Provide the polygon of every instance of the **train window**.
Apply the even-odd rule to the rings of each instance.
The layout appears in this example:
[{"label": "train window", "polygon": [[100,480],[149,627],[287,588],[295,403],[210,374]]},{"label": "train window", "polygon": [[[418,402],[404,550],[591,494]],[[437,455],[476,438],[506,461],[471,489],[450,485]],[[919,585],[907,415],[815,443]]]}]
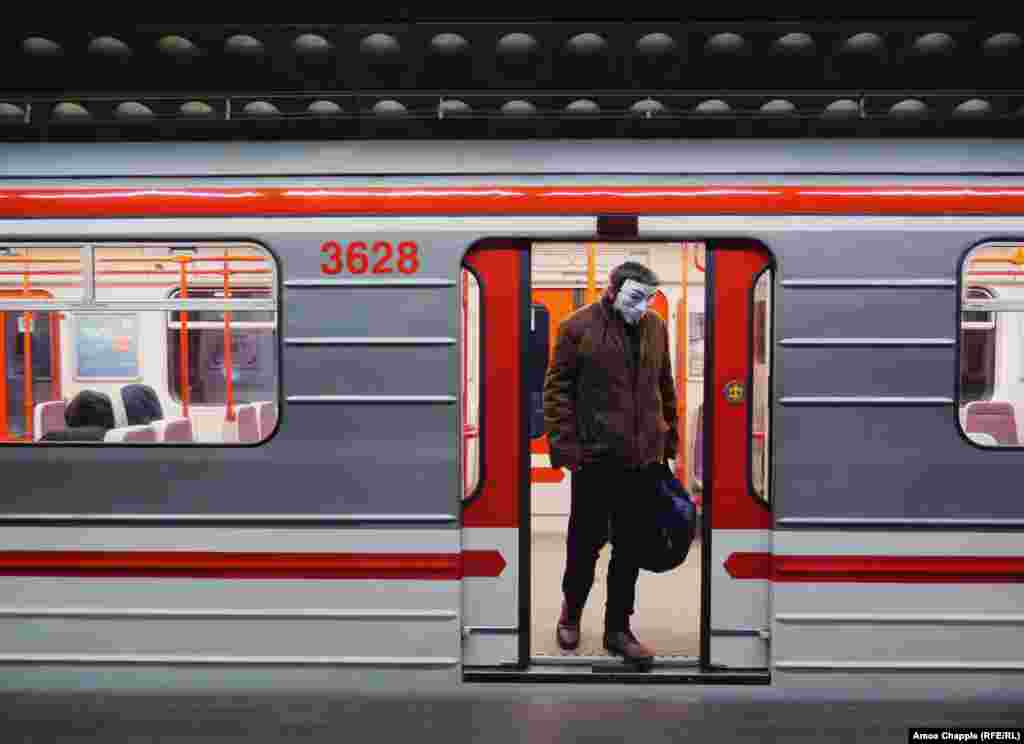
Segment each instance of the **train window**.
[{"label": "train window", "polygon": [[1024,331],[1024,245],[999,243],[983,245],[971,251],[963,265],[960,323],[960,348],[958,398],[958,422],[966,436],[979,445],[996,447],[1017,446],[1021,443],[1020,424],[1024,395],[1024,355],[1010,351],[1021,347]]},{"label": "train window", "polygon": [[[196,406],[225,406],[227,399],[229,378],[225,371],[225,359],[232,365],[230,379],[235,403],[244,404],[273,399],[276,382],[277,359],[276,326],[273,312],[248,312],[199,311],[187,313],[167,313],[167,375],[170,382],[169,390],[173,399],[180,403],[184,383],[188,384],[190,402]],[[270,287],[257,288],[246,287],[231,290],[232,298],[269,298]],[[224,296],[223,291],[209,288],[196,289],[189,291],[189,297],[219,298]],[[232,327],[230,353],[225,354],[224,314],[230,315]],[[182,349],[181,335],[187,339],[188,349]],[[181,290],[175,289],[170,296],[179,298]],[[183,329],[181,315],[186,316]]]},{"label": "train window", "polygon": [[241,445],[264,441],[275,431],[278,406],[278,356],[276,266],[266,250],[250,244],[204,244],[106,243],[34,246],[0,245],[0,406],[0,443],[42,442]]},{"label": "train window", "polygon": [[772,270],[766,269],[758,278],[753,288],[751,314],[752,345],[751,386],[751,482],[755,496],[766,503],[770,503],[769,459],[767,455],[769,451],[770,417],[771,313]]},{"label": "train window", "polygon": [[[961,345],[960,364],[960,400],[963,405],[973,401],[990,399],[994,389],[996,332],[995,313],[990,311],[963,311],[961,315],[960,341]],[[996,298],[992,290],[979,287],[968,287],[965,295],[968,300],[991,300]]]},{"label": "train window", "polygon": [[474,497],[480,482],[482,465],[481,418],[481,365],[482,361],[481,344],[482,311],[480,303],[480,286],[476,277],[470,270],[462,270],[461,326],[462,330],[461,398],[463,406],[463,445],[462,449],[464,474],[463,501]]}]

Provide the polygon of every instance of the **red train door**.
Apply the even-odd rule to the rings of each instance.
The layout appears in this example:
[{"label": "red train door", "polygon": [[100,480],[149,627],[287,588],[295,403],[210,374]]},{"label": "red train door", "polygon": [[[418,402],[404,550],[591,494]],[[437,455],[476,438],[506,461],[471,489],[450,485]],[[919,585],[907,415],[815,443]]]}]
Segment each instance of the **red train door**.
[{"label": "red train door", "polygon": [[525,666],[529,657],[529,609],[523,592],[528,592],[528,532],[519,528],[528,521],[530,464],[528,422],[528,395],[524,394],[526,353],[530,324],[530,244],[505,242],[478,245],[464,258],[464,265],[478,281],[480,357],[479,418],[479,481],[464,501],[462,517],[463,579],[463,662],[465,667]]},{"label": "red train door", "polygon": [[757,244],[716,242],[709,254],[707,312],[709,334],[705,394],[705,473],[711,473],[705,483],[704,580],[702,647],[703,666],[760,669],[768,667],[770,582],[763,568],[772,551],[772,521],[768,472],[770,393],[768,389],[770,362],[771,256]]}]

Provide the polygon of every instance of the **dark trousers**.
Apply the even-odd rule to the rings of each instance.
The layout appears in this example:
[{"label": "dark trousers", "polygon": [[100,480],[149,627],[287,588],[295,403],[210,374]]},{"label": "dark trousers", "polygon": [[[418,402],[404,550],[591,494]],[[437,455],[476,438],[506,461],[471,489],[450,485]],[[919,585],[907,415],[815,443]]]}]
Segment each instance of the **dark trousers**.
[{"label": "dark trousers", "polygon": [[636,495],[653,486],[649,468],[629,470],[619,465],[589,464],[571,475],[571,508],[568,527],[566,567],[562,587],[571,621],[579,619],[594,581],[595,565],[601,549],[611,538],[612,550],[607,579],[607,601],[605,611],[605,631],[610,632],[629,630],[629,616],[633,614],[639,568],[631,557],[635,531],[632,527],[630,504],[635,503]]}]

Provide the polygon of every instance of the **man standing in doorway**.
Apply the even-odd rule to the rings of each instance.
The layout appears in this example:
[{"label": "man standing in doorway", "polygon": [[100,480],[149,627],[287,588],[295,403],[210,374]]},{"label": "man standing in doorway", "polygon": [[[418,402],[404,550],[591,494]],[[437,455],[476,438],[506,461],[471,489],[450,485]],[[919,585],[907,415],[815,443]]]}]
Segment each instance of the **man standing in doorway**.
[{"label": "man standing in doorway", "polygon": [[659,461],[675,457],[677,445],[677,402],[671,367],[667,326],[659,316],[646,310],[660,280],[645,265],[627,261],[611,271],[607,290],[599,301],[585,306],[566,319],[559,329],[553,358],[544,383],[544,413],[552,466],[571,470],[571,506],[568,529],[566,567],[562,584],[564,598],[556,632],[560,648],[574,650],[580,641],[580,618],[594,580],[596,559],[608,539],[608,526],[611,522],[612,555],[609,566],[604,627],[604,647],[632,662],[649,662],[654,654],[630,630],[639,572],[632,548],[629,505],[653,489]]}]

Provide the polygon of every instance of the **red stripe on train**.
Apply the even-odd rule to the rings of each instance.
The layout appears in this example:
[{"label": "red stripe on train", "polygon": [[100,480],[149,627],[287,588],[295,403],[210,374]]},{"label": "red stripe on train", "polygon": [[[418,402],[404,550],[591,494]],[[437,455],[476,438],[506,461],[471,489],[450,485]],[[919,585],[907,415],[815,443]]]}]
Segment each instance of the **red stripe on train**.
[{"label": "red stripe on train", "polygon": [[733,579],[756,579],[791,582],[910,583],[1024,583],[1024,557],[950,556],[773,556],[768,553],[732,553],[723,566]]},{"label": "red stripe on train", "polygon": [[264,553],[181,551],[0,551],[0,576],[52,576],[75,577],[276,579],[380,579],[457,580],[467,577],[498,577],[507,565],[501,554],[493,549],[448,554],[382,553]]},{"label": "red stripe on train", "polygon": [[593,186],[532,187],[504,185],[469,187],[264,188],[214,188],[123,187],[78,189],[30,188],[0,190],[0,218],[46,217],[189,216],[376,214],[703,214],[711,213],[758,214],[1018,214],[1024,211],[1024,189],[1010,187],[878,186],[757,186],[713,185],[693,187]]}]

